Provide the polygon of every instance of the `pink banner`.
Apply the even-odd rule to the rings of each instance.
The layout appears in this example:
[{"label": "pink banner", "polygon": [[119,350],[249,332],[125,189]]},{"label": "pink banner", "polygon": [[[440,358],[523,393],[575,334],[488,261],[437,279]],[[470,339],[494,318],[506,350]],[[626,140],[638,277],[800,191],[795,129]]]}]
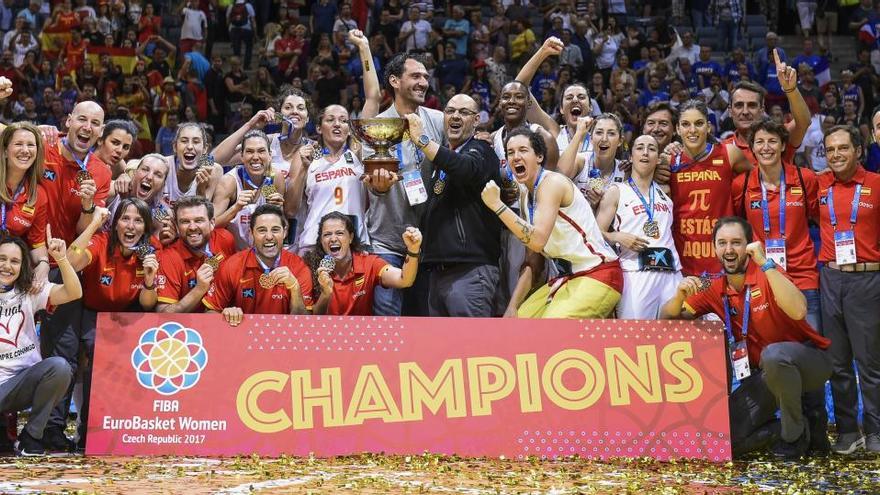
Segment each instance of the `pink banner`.
[{"label": "pink banner", "polygon": [[248,315],[240,327],[229,327],[218,315],[101,314],[98,321],[87,454],[140,455],[192,455],[279,454],[331,456],[364,452],[419,454],[425,451],[473,456],[548,457],[575,455],[595,458],[648,456],[659,459],[690,458],[724,461],[731,459],[723,330],[719,324],[704,322],[346,317]]}]

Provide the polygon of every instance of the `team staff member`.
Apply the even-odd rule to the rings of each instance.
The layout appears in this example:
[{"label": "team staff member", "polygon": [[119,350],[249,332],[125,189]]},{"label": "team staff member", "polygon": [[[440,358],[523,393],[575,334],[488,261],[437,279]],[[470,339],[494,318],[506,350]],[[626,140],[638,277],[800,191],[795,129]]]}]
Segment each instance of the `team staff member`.
[{"label": "team staff member", "polygon": [[670,144],[676,136],[676,130],[678,123],[678,112],[668,102],[662,101],[650,104],[647,109],[647,114],[643,128],[643,134],[647,134],[651,135],[657,140],[660,150],[664,150],[668,144]]},{"label": "team staff member", "polygon": [[[505,315],[538,318],[606,318],[610,316],[620,298],[623,283],[621,271],[616,254],[605,241],[587,201],[568,178],[561,174],[544,169],[546,150],[541,135],[524,127],[512,131],[506,142],[507,158],[516,180],[522,187],[519,202],[522,207],[521,216],[516,215],[500,198],[500,189],[494,181],[488,181],[481,194],[483,201],[531,252],[528,267],[523,270]],[[554,260],[560,267],[561,276],[545,284],[525,299],[543,265],[534,259],[539,253]]]},{"label": "team staff member", "polygon": [[44,163],[44,171],[41,183],[47,192],[48,206],[48,223],[55,225],[59,238],[71,243],[82,230],[90,223],[95,207],[104,207],[109,194],[111,175],[110,168],[93,153],[93,148],[97,140],[101,135],[104,122],[104,111],[100,105],[91,101],[83,101],[74,107],[66,122],[68,133],[56,145],[47,147]]},{"label": "team staff member", "polygon": [[332,211],[319,220],[317,246],[306,254],[306,261],[314,275],[312,282],[314,287],[318,288],[313,309],[313,314],[346,315],[372,315],[374,290],[378,286],[391,287],[400,289],[410,287],[415,280],[418,269],[418,261],[422,239],[420,231],[412,226],[403,233],[403,240],[407,248],[407,258],[402,269],[392,266],[377,255],[363,253],[351,216]]},{"label": "team staff member", "polygon": [[[767,92],[762,86],[750,81],[740,81],[735,86],[730,95],[729,111],[735,127],[735,133],[721,143],[736,145],[752,165],[757,165],[756,159],[749,142],[749,133],[752,125],[765,116],[764,109],[764,98]],[[785,67],[793,72],[794,68],[787,68],[774,48],[773,55],[777,70],[776,75],[789,103],[789,107],[794,119],[784,125],[789,134],[789,140],[783,154],[785,161],[792,161],[796,151],[800,146],[811,122],[811,113],[796,84],[792,86],[787,74],[780,73],[780,68]]]},{"label": "team staff member", "polygon": [[[368,179],[368,205],[366,216],[369,238],[374,252],[394,266],[402,267],[405,260],[406,247],[401,240],[407,225],[418,225],[426,206],[422,194],[414,194],[411,201],[404,183],[388,180],[388,173],[378,173]],[[411,113],[417,113],[424,123],[424,133],[436,142],[444,141],[442,112],[424,107],[425,97],[429,87],[429,75],[421,55],[410,52],[397,54],[385,66],[385,86],[393,97],[392,105],[376,117],[381,118],[399,118]],[[396,289],[377,288],[374,301],[374,314],[386,316],[400,315],[405,306],[407,314],[426,315],[424,284],[418,280],[413,287],[406,291],[406,300],[404,304],[404,292]],[[404,141],[397,146],[401,174],[417,169],[421,174],[414,175],[411,184],[419,179],[426,185],[429,181],[433,168],[421,150],[411,142]]]},{"label": "team staff member", "polygon": [[160,255],[160,266],[157,280],[158,303],[156,308],[158,312],[171,313],[181,313],[204,312],[205,308],[201,301],[206,294],[220,265],[236,252],[232,234],[224,229],[215,229],[213,204],[202,196],[184,196],[175,203],[174,210],[174,220],[179,237],[175,242],[163,249]]},{"label": "team staff member", "polygon": [[[877,309],[880,304],[880,190],[880,176],[867,171],[858,163],[863,151],[859,131],[851,126],[835,126],[825,133],[824,143],[829,167],[833,173],[819,175],[820,223],[821,250],[818,258],[824,263],[820,274],[822,321],[824,335],[830,338],[834,372],[831,378],[838,438],[832,448],[836,453],[849,454],[864,447],[873,452],[880,452],[880,321],[877,317]],[[857,419],[858,391],[860,387],[864,408],[863,425],[865,436],[859,431]],[[858,365],[859,380],[858,389],[853,366],[853,357]]]},{"label": "team staff member", "polygon": [[[156,277],[158,270],[158,259],[149,243],[151,224],[151,212],[146,203],[136,198],[127,198],[122,200],[113,217],[110,231],[97,233],[110,215],[106,208],[97,208],[90,223],[68,250],[68,259],[75,270],[81,270],[84,290],[81,313],[65,323],[76,333],[76,340],[65,348],[74,354],[64,356],[74,369],[81,349],[85,353],[88,368],[83,370],[83,402],[80,413],[81,417],[78,449],[85,447],[91,378],[91,366],[94,354],[95,332],[98,312],[149,311],[156,305]],[[51,423],[54,428],[61,428],[65,425],[69,403],[66,399],[53,413]]]},{"label": "team staff member", "polygon": [[222,312],[224,319],[232,326],[240,325],[244,314],[305,314],[312,306],[312,280],[310,271],[300,257],[282,248],[288,226],[281,207],[270,204],[265,204],[256,208],[250,219],[251,231],[254,242],[253,248],[242,251],[232,256],[222,263],[207,294],[202,301],[210,312]]},{"label": "team staff member", "polygon": [[490,180],[500,181],[500,164],[491,146],[484,141],[473,138],[479,119],[478,104],[469,96],[461,94],[452,97],[444,109],[444,124],[449,147],[445,147],[423,134],[423,121],[415,114],[408,115],[410,137],[435,166],[429,189],[428,209],[423,221],[426,231],[426,247],[422,259],[423,267],[429,272],[428,311],[430,316],[493,317],[493,299],[500,277],[498,263],[501,252],[500,241],[501,223],[483,206],[480,195],[483,185]]},{"label": "team staff member", "polygon": [[756,121],[752,127],[749,141],[758,166],[735,179],[733,187],[733,199],[735,210],[752,225],[755,238],[765,244],[767,256],[775,261],[789,276],[806,297],[808,307],[807,322],[821,333],[821,316],[819,298],[819,280],[816,255],[809,234],[808,219],[818,217],[818,182],[812,170],[800,168],[781,158],[788,139],[788,133],[783,125],[765,117]]},{"label": "team staff member", "polygon": [[671,200],[653,179],[654,173],[659,160],[659,149],[655,137],[643,134],[634,141],[632,153],[632,172],[626,183],[610,186],[602,197],[595,217],[600,228],[605,232],[606,239],[617,247],[623,273],[624,289],[617,307],[617,317],[627,319],[656,319],[660,306],[673,295],[681,278],[680,263],[672,237],[672,214],[674,207]]},{"label": "team staff member", "polygon": [[17,411],[30,408],[29,420],[17,437],[16,454],[24,456],[38,456],[46,453],[42,443],[45,426],[52,410],[65,395],[71,378],[71,368],[64,359],[56,356],[43,359],[36,330],[35,313],[51,305],[63,304],[81,297],[82,290],[76,273],[66,258],[66,245],[61,239],[52,239],[48,226],[44,241],[48,246],[47,250],[59,267],[64,285],[46,284],[35,294],[32,289],[33,266],[27,255],[27,247],[21,239],[13,237],[3,237],[0,241],[0,266],[3,270],[0,279],[3,288],[0,292],[0,324],[5,328],[12,328],[17,324],[20,330],[14,341],[0,339],[0,411]]},{"label": "team staff member", "polygon": [[48,280],[49,264],[45,243],[48,205],[45,190],[38,184],[43,172],[44,148],[39,130],[32,123],[18,122],[6,127],[0,136],[0,184],[6,184],[0,190],[0,231],[26,240],[31,249],[29,255],[34,271],[34,279],[31,286],[34,293],[39,293]]},{"label": "team staff member", "polygon": [[733,453],[740,456],[757,447],[762,434],[775,419],[777,408],[781,410],[781,440],[773,446],[773,454],[790,459],[799,457],[807,452],[812,434],[826,438],[827,417],[823,424],[824,404],[802,401],[802,394],[822,389],[831,372],[831,359],[827,349],[830,343],[804,321],[807,310],[805,297],[772,260],[768,260],[760,242],[753,242],[751,225],[737,217],[724,217],[715,224],[712,236],[716,254],[726,276],[715,279],[707,290],[701,290],[701,280],[696,277],[686,277],[679,285],[677,293],[661,308],[661,319],[692,319],[711,313],[723,315],[727,333],[732,380],[741,384],[729,396]]}]

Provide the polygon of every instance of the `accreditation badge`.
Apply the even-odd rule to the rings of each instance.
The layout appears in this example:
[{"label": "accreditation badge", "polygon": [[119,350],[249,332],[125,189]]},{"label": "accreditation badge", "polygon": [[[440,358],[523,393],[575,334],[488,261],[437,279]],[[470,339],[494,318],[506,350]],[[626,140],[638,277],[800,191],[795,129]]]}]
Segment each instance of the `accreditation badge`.
[{"label": "accreditation badge", "polygon": [[737,380],[740,381],[750,376],[750,367],[747,346],[745,339],[734,343],[731,352],[731,361],[733,365],[733,373]]},{"label": "accreditation badge", "polygon": [[785,270],[786,270],[786,248],[784,239],[766,239],[766,257],[771,260],[778,266]]},{"label": "accreditation badge", "polygon": [[834,238],[836,262],[839,266],[844,265],[853,264],[857,262],[856,249],[854,237],[854,231],[850,230],[846,231],[834,232]]},{"label": "accreditation badge", "polygon": [[428,195],[421,174],[420,170],[417,168],[403,173],[403,180],[406,194],[410,205],[413,206],[423,203],[428,200]]}]

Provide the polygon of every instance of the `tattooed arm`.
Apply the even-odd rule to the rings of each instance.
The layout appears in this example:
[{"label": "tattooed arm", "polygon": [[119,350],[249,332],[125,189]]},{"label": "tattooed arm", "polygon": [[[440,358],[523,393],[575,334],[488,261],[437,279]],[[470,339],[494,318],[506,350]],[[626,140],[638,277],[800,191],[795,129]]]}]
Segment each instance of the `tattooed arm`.
[{"label": "tattooed arm", "polygon": [[560,206],[570,204],[573,198],[573,187],[570,181],[562,175],[545,170],[544,177],[538,189],[536,201],[527,201],[521,207],[523,211],[528,211],[530,202],[535,205],[534,224],[528,222],[516,214],[500,200],[500,190],[493,180],[488,182],[483,191],[482,196],[484,203],[496,213],[507,228],[532,251],[541,253],[552,232]]}]

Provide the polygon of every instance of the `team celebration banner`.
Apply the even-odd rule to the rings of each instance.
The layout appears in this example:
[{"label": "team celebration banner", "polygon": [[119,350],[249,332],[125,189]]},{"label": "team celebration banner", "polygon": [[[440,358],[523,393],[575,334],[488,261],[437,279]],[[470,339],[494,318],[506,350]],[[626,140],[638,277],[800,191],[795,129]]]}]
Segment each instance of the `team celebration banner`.
[{"label": "team celebration banner", "polygon": [[724,461],[731,459],[727,402],[724,333],[719,323],[667,321],[342,317],[247,315],[239,327],[229,327],[218,314],[118,314],[100,314],[95,352],[87,453],[95,455],[195,455],[280,454],[329,456],[367,452],[416,455],[426,451],[468,456],[553,457],[573,455],[595,458],[650,456],[657,459],[690,458]]}]

